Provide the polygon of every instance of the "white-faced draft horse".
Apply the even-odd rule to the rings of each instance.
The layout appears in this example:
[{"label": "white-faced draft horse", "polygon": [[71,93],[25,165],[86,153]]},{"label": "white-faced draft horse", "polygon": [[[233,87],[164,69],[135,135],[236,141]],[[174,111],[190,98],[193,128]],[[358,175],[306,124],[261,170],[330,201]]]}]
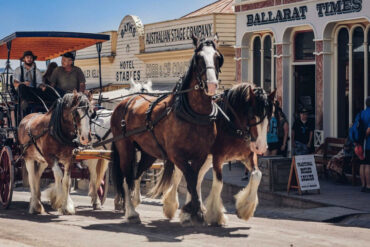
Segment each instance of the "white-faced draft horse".
[{"label": "white-faced draft horse", "polygon": [[[88,159],[83,161],[84,165],[88,167],[90,176],[89,187],[89,195],[91,198],[91,202],[94,210],[100,210],[103,202],[100,200],[104,200],[103,196],[102,186],[109,186],[101,183],[105,183],[104,179],[103,179],[109,164],[109,161],[105,159]],[[96,116],[92,119],[91,124],[91,131],[93,139],[91,143],[96,143],[102,141],[112,138],[112,135],[110,125],[111,120],[112,110],[104,109],[100,109],[96,111]],[[120,95],[123,97],[130,94],[142,92],[153,92],[152,85],[150,81],[143,83],[136,83],[132,78],[130,81],[130,88],[126,89],[120,90]],[[101,147],[99,145],[99,149],[103,148],[107,150],[111,150],[111,143],[107,143]]]},{"label": "white-faced draft horse", "polygon": [[[258,202],[257,191],[262,175],[256,163],[256,155],[266,153],[267,145],[266,139],[267,135],[268,123],[271,116],[273,100],[275,96],[275,91],[268,96],[262,88],[256,87],[251,84],[243,83],[234,86],[230,90],[226,90],[217,102],[225,115],[220,114],[216,122],[217,128],[217,137],[211,149],[210,155],[201,169],[198,179],[197,188],[198,194],[201,198],[201,184],[205,174],[211,166],[213,157],[213,180],[212,189],[206,201],[205,209],[206,213],[205,216],[206,223],[213,225],[222,225],[226,223],[226,218],[221,198],[222,182],[222,167],[225,162],[233,160],[239,160],[243,162],[247,168],[251,171],[250,181],[246,188],[239,192],[236,196],[236,205],[237,215],[244,220],[248,220],[253,214]],[[173,208],[169,215],[165,210],[165,215],[169,218],[173,218],[174,212],[178,206],[177,189],[182,176],[181,171],[169,163],[164,169],[161,179],[153,190],[153,194],[156,195],[163,193],[163,198],[164,208]],[[188,194],[187,201],[189,201],[191,195]]]},{"label": "white-faced draft horse", "polygon": [[[19,142],[23,147],[23,155],[28,173],[28,177],[31,191],[31,198],[30,202],[29,213],[43,213],[44,209],[40,200],[40,178],[45,168],[52,167],[55,183],[49,190],[50,201],[53,208],[64,214],[75,214],[75,209],[69,194],[71,165],[73,161],[72,152],[79,144],[87,145],[91,141],[90,126],[90,119],[93,114],[93,106],[87,96],[81,93],[73,92],[75,93],[67,94],[62,98],[58,99],[46,114],[36,113],[28,115],[22,119],[18,128],[18,138]],[[64,167],[64,175],[59,165],[60,162]]]},{"label": "white-faced draft horse", "polygon": [[[130,97],[124,100],[117,106],[112,115],[111,124],[113,136],[118,139],[112,144],[113,158],[113,177],[117,189],[124,199],[126,216],[129,222],[140,222],[139,214],[135,210],[131,196],[134,185],[134,180],[138,180],[143,171],[147,170],[157,158],[165,160],[165,164],[171,161],[181,170],[185,177],[188,191],[191,195],[191,201],[182,208],[181,223],[188,224],[195,222],[204,222],[204,215],[200,208],[200,201],[196,189],[198,174],[201,167],[205,161],[213,143],[216,137],[216,126],[214,122],[217,114],[217,108],[211,98],[215,94],[219,82],[218,77],[223,61],[223,57],[217,49],[218,38],[216,34],[214,39],[200,40],[193,36],[193,43],[196,48],[187,73],[183,79],[174,90],[172,94],[164,95],[158,98],[141,95]],[[135,171],[136,162],[135,155],[135,148],[141,151],[141,158],[138,166],[140,170]]]}]

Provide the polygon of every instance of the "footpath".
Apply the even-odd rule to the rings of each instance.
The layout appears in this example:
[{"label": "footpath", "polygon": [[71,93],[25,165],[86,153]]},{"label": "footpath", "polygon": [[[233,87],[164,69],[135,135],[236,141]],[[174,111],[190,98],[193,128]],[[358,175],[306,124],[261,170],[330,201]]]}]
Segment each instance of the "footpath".
[{"label": "footpath", "polygon": [[[255,214],[256,217],[280,218],[288,219],[338,223],[348,226],[354,226],[370,228],[370,193],[366,193],[360,192],[360,186],[353,186],[349,184],[339,184],[326,180],[320,180],[320,195],[316,192],[308,193],[300,195],[294,190],[288,194],[286,191],[269,192],[271,191],[259,191],[259,205]],[[244,166],[239,163],[234,163],[230,165],[225,165],[223,169],[223,177],[224,183],[222,196],[225,207],[228,213],[235,213],[234,201],[234,195],[248,184],[248,180],[244,181],[241,179],[244,174]],[[212,185],[212,171],[210,170],[206,175],[202,185],[202,196],[204,199],[208,195]],[[180,192],[186,192],[185,182],[181,183]]]}]

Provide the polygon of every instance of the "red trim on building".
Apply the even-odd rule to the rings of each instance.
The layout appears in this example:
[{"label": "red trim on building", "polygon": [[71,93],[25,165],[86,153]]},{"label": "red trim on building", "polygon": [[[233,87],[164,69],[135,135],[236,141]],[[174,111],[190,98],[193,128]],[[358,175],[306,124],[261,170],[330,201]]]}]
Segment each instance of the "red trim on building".
[{"label": "red trim on building", "polygon": [[276,59],[276,86],[277,90],[276,95],[277,100],[279,101],[281,106],[282,106],[283,87],[283,77],[282,79],[283,73],[283,56],[282,58],[283,50],[283,45],[281,44],[277,44],[276,47],[276,55],[278,56]]},{"label": "red trim on building", "polygon": [[[316,127],[314,128],[321,130],[323,129],[323,107],[324,109],[323,103],[323,99],[324,95],[323,94],[324,90],[323,85],[324,87],[323,76],[323,55],[321,54],[320,55],[316,55],[316,70],[315,74],[316,80],[316,90],[315,88],[316,94],[316,115]],[[316,41],[315,46],[316,44],[316,53],[320,53],[323,51],[323,41]]]},{"label": "red trim on building", "polygon": [[253,3],[248,3],[236,6],[235,7],[235,12],[249,11],[250,10],[258,9],[275,6],[293,3],[305,1],[307,0],[267,0],[266,1]]},{"label": "red trim on building", "polygon": [[242,62],[240,58],[241,58],[242,49],[240,48],[235,48],[235,56],[237,60],[236,61],[236,81],[237,83],[241,83],[242,81],[241,75],[242,69]]}]

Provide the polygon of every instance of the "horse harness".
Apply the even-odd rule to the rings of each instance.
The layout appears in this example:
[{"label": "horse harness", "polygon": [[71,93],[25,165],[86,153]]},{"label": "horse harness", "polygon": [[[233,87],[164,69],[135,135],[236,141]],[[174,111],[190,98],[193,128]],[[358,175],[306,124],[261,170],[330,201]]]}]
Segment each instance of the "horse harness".
[{"label": "horse harness", "polygon": [[[226,121],[227,122],[227,126],[226,131],[227,131],[229,135],[246,140],[247,141],[256,141],[255,136],[254,138],[251,134],[250,128],[255,126],[263,122],[266,117],[267,117],[267,113],[265,113],[263,117],[257,122],[253,124],[250,124],[249,115],[248,118],[248,122],[246,126],[247,127],[243,127],[242,123],[235,110],[231,105],[229,101],[228,96],[229,90],[225,90],[221,97],[220,101],[221,107],[219,110]],[[233,123],[224,111],[226,111],[229,110],[234,118],[235,124]]]},{"label": "horse harness", "polygon": [[[48,133],[58,142],[63,145],[74,147],[76,147],[80,144],[75,139],[71,141],[62,134],[61,129],[61,117],[63,109],[62,105],[63,105],[61,97],[56,103],[56,105],[51,117],[48,128],[44,128],[44,129],[41,133],[37,135],[33,135],[31,130],[30,123],[27,129],[27,133],[30,139],[26,144],[20,145],[24,148],[18,160],[22,157],[26,150],[32,145],[34,145],[39,154],[43,157],[45,157],[41,150],[37,144],[37,140],[43,136]],[[73,123],[75,132],[74,133],[74,137],[78,136],[77,135],[77,128],[75,112],[77,109],[73,113]],[[31,118],[29,121],[33,121],[33,120],[42,113],[39,113]],[[87,115],[88,115],[87,110],[84,115],[81,119]],[[86,106],[81,107],[86,109]],[[92,118],[89,116],[90,120]]]}]

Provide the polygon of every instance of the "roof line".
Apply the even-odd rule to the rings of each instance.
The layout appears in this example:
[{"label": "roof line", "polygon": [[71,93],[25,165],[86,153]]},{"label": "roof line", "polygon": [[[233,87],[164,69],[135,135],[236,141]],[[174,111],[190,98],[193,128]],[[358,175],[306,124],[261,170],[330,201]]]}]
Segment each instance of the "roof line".
[{"label": "roof line", "polygon": [[203,9],[216,3],[221,1],[223,0],[219,0],[215,2],[213,2],[205,6],[191,12],[181,17],[180,18],[180,19],[190,15],[198,11]]}]

